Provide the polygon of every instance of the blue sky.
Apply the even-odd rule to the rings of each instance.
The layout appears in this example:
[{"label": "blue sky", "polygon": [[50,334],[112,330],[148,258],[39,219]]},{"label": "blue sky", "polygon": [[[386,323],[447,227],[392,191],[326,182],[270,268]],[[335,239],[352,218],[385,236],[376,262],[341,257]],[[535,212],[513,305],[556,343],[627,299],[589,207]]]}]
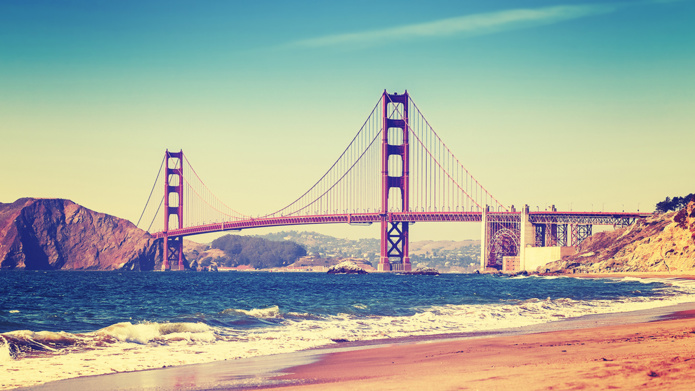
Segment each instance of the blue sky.
[{"label": "blue sky", "polygon": [[[382,91],[402,92],[406,88],[430,122],[462,163],[503,203],[578,210],[653,210],[654,204],[666,197],[694,192],[692,147],[695,143],[695,1],[471,1],[331,2],[309,1],[4,1],[0,2],[0,140],[0,203],[26,196],[68,198],[101,212],[137,220],[166,148],[183,150],[210,188],[225,202],[245,213],[259,214],[280,208],[301,194],[330,166],[358,130]],[[463,239],[480,235],[478,226],[420,225],[412,232],[415,239]],[[310,227],[329,234],[352,237],[378,237],[374,228]]]}]

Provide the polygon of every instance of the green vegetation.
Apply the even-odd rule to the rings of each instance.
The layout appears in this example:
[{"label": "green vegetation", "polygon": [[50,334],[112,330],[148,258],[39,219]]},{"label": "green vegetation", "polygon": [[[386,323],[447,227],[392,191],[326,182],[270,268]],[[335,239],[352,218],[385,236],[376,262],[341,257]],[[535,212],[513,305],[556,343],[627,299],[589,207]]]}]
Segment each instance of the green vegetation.
[{"label": "green vegetation", "polygon": [[[243,236],[229,235],[221,237],[209,244],[200,244],[186,241],[184,251],[187,260],[196,267],[209,268],[214,265],[221,267],[232,267],[247,265],[257,269],[281,267],[295,263],[303,256],[309,257],[295,266],[328,266],[345,259],[355,259],[377,267],[380,254],[380,240],[375,238],[366,238],[355,240],[334,237],[314,232],[283,231],[256,236]],[[472,272],[479,267],[480,244],[478,240],[465,240],[463,241],[422,241],[410,243],[410,254],[413,267],[432,267],[444,272]]]},{"label": "green vegetation", "polygon": [[[309,255],[325,259],[333,259],[350,258],[361,259],[375,267],[378,265],[380,252],[380,240],[375,238],[353,240],[333,237],[314,232],[300,232],[292,230],[266,234],[259,237],[269,240],[280,241],[290,241],[298,243],[305,247]],[[472,272],[479,267],[480,246],[478,241],[464,242],[453,244],[449,241],[410,242],[410,255],[413,266],[433,267],[441,271],[463,271]]]},{"label": "green vegetation", "polygon": [[370,263],[376,268],[379,260],[380,243],[379,239],[364,239],[352,240],[334,237],[314,232],[299,232],[292,230],[266,234],[258,237],[268,240],[279,241],[290,241],[298,243],[306,248],[309,255],[327,259],[334,258],[358,258],[363,259]]},{"label": "green vegetation", "polygon": [[656,212],[662,213],[665,212],[678,210],[684,208],[690,200],[695,200],[695,192],[682,197],[677,196],[672,198],[666,197],[664,201],[658,202],[656,205]]},{"label": "green vegetation", "polygon": [[225,257],[216,260],[219,266],[229,267],[233,267],[241,265],[249,265],[255,268],[268,268],[285,266],[294,262],[299,258],[305,256],[307,253],[304,247],[296,243],[288,241],[284,241],[280,242],[267,240],[257,237],[252,237],[233,235],[227,235],[214,240],[211,244],[211,248],[223,250]]}]

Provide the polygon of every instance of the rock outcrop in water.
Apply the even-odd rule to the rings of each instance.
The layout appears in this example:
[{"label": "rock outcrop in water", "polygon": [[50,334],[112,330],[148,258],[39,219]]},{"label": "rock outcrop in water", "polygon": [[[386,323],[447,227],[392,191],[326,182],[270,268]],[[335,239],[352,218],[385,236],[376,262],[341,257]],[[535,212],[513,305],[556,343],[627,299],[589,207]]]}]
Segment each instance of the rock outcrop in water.
[{"label": "rock outcrop in water", "polygon": [[332,266],[328,269],[327,274],[368,274],[368,272],[362,268],[358,266],[355,262],[351,261],[344,261],[336,265]]},{"label": "rock outcrop in water", "polygon": [[410,271],[401,272],[400,274],[411,275],[440,275],[439,271],[433,268],[421,267],[419,267],[415,269]]},{"label": "rock outcrop in water", "polygon": [[550,263],[540,268],[540,270],[548,269],[552,272],[581,273],[634,272],[661,272],[682,273],[695,271],[695,202],[691,201],[687,206],[679,211],[655,215],[639,220],[633,225],[610,232],[603,232],[592,235],[579,246],[576,254],[559,261]]},{"label": "rock outcrop in water", "polygon": [[136,227],[129,221],[87,209],[71,201],[62,199],[43,199],[23,198],[11,203],[0,203],[0,269],[56,270],[152,270],[160,267],[155,263],[161,263],[161,246],[146,232]]}]

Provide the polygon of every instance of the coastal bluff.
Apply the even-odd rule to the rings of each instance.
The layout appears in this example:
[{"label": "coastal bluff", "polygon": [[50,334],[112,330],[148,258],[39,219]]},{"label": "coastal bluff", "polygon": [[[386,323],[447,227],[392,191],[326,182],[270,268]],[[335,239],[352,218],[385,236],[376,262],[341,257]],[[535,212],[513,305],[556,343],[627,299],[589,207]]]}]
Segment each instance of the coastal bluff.
[{"label": "coastal bluff", "polygon": [[161,261],[161,246],[145,231],[138,228],[130,221],[90,210],[69,200],[61,199],[48,199],[22,198],[12,203],[0,203],[0,269],[57,270],[154,270]]},{"label": "coastal bluff", "polygon": [[677,211],[653,215],[639,220],[635,224],[607,232],[601,232],[588,237],[578,248],[576,254],[566,257],[561,260],[549,263],[540,269],[548,269],[552,272],[577,273],[664,272],[677,274],[695,272],[695,202],[691,201],[683,208]]}]

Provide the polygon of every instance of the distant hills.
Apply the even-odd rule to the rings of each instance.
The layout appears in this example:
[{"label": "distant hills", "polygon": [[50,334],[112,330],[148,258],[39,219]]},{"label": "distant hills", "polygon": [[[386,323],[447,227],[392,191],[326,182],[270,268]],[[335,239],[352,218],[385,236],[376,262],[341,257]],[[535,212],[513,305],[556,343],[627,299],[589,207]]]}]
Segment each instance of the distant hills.
[{"label": "distant hills", "polygon": [[411,263],[416,267],[427,267],[434,268],[442,272],[473,272],[480,268],[480,240],[448,241],[430,241],[418,241],[410,243],[410,247]]},{"label": "distant hills", "polygon": [[[264,239],[259,237],[255,237],[232,235],[226,235],[216,239],[211,243],[210,248],[215,249],[222,250],[224,256],[217,259],[217,266],[228,267],[236,267],[242,265],[247,265],[256,269],[273,268],[286,266],[292,264],[300,258],[306,256],[307,253],[304,247],[292,241],[273,241]],[[205,259],[200,259],[200,266],[204,267],[208,266]]]},{"label": "distant hills", "polygon": [[[319,259],[326,259],[335,260],[330,265],[335,264],[344,259],[362,260],[375,268],[378,264],[380,253],[380,239],[375,238],[361,239],[354,240],[334,237],[314,232],[290,230],[255,236],[260,238],[272,241],[289,241],[302,245],[306,250],[308,256]],[[463,241],[416,241],[410,243],[411,262],[414,266],[433,267],[443,271],[472,272],[479,267],[480,247],[480,240],[465,240]]]},{"label": "distant hills", "polygon": [[298,231],[291,230],[254,236],[273,241],[289,241],[297,243],[305,247],[308,255],[324,258],[363,258],[371,262],[378,262],[378,256],[380,244],[379,239],[363,239],[353,240],[334,237],[314,232]]},{"label": "distant hills", "polygon": [[[226,235],[207,245],[186,241],[184,252],[189,261],[203,267],[207,267],[213,262],[222,267],[237,267],[245,264],[255,268],[310,267],[329,267],[347,259],[353,260],[375,268],[378,264],[380,253],[380,240],[371,238],[354,240],[335,237],[314,232],[298,231],[292,230],[253,236]],[[479,267],[480,242],[476,240],[464,241],[419,241],[410,243],[411,262],[413,266],[434,267],[441,271],[458,272],[472,272]],[[232,255],[228,249],[234,246],[236,255]],[[295,246],[301,246],[305,253],[300,250]],[[287,247],[280,251],[282,245]]]}]

